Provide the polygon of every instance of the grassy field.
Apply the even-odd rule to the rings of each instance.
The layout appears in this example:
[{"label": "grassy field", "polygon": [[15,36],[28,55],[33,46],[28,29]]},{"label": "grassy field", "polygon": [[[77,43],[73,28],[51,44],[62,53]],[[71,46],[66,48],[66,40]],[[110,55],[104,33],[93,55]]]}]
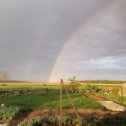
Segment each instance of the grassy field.
[{"label": "grassy field", "polygon": [[58,89],[61,87],[57,85],[53,85],[41,84],[31,84],[33,83],[29,84],[23,84],[25,83],[19,84],[8,84],[10,83],[2,84],[0,82],[0,90],[3,89],[39,89],[47,87],[53,89]]},{"label": "grassy field", "polygon": [[[22,82],[18,83],[11,84],[9,83],[0,84],[0,103],[1,105],[5,105],[4,107],[0,107],[0,120],[2,120],[6,122],[10,121],[14,119],[22,113],[29,113],[36,112],[33,110],[37,110],[40,111],[40,109],[44,109],[49,110],[58,109],[57,111],[59,110],[60,106],[60,85],[55,85],[39,84],[41,83],[35,84],[31,83],[31,86],[30,83],[26,84]],[[101,97],[107,89],[109,93],[110,91],[108,90],[112,89],[111,92],[113,91],[117,93],[116,89],[120,88],[123,86],[120,84],[106,84],[108,85],[102,84],[88,84],[90,85],[84,84],[79,87],[78,90],[82,92],[70,93],[70,95],[73,103],[77,109],[81,111],[83,110],[90,109],[89,111],[93,111],[106,110],[103,106],[96,101],[91,99],[84,96],[83,93],[88,91],[95,92],[100,91],[99,94]],[[121,121],[123,122],[118,124],[124,124],[125,120],[125,119],[120,118],[117,123],[116,119],[110,119],[102,118],[103,120],[99,117],[99,122],[105,123],[105,126],[108,126],[108,123],[111,123],[116,124]],[[67,96],[63,89],[63,109],[68,109],[68,110],[72,108],[72,106],[69,101],[70,101]],[[32,125],[29,125],[29,122],[26,121],[26,126],[27,124],[30,126],[35,126],[34,123],[34,118],[32,123],[31,121],[30,124]],[[68,118],[66,115],[64,123],[66,124],[66,122]],[[110,97],[111,96],[110,94],[109,98],[117,98],[114,94],[113,97]],[[52,123],[54,123],[54,119],[55,118],[51,119]],[[42,125],[44,123],[45,125],[45,122],[41,121]],[[50,122],[50,120],[46,120],[47,122]],[[24,124],[22,125],[18,125],[20,126],[24,126]],[[120,97],[118,97],[119,99],[120,101]],[[39,119],[37,119],[36,124],[38,120]],[[93,122],[94,124],[97,122]],[[22,117],[24,116],[23,114]],[[89,123],[91,122],[90,120]]]},{"label": "grassy field", "polygon": [[[7,105],[8,106],[20,106],[24,111],[24,109],[27,110],[46,109],[59,109],[60,105],[59,99],[59,94],[23,94],[21,95],[9,97],[6,96],[1,98],[0,103],[3,104]],[[83,109],[81,108],[88,109],[104,109],[100,104],[95,101],[89,99],[83,96],[81,95],[83,94],[72,94],[71,97],[74,104],[78,109]],[[69,100],[68,100],[66,95],[63,95],[63,108],[67,109],[72,108],[71,104],[69,102]]]},{"label": "grassy field", "polygon": [[[24,110],[28,110],[45,109],[59,109],[60,104],[59,103],[60,95],[59,97],[60,87],[59,85],[48,85],[44,84],[30,85],[25,85],[21,82],[18,86],[18,84],[14,85],[7,84],[5,85],[1,84],[0,87],[0,104],[5,104],[5,106],[18,106],[22,108]],[[73,101],[73,102],[78,109],[104,109],[104,107],[100,105],[100,104],[93,100],[89,99],[82,95],[82,91],[81,93],[70,94]],[[66,94],[64,92],[63,97],[63,108],[67,109],[72,108],[71,104],[70,104]],[[96,85],[94,89],[91,90],[95,90],[98,88],[113,88],[112,84],[108,86],[104,85]],[[79,90],[84,91],[88,90],[88,89],[85,85],[81,85],[79,88]],[[116,89],[117,88],[121,87],[121,85],[116,85]],[[115,88],[115,85],[114,86]]]},{"label": "grassy field", "polygon": [[[23,109],[28,110],[45,109],[56,109],[60,107],[59,100],[60,99],[59,92],[60,87],[55,85],[18,85],[8,85],[4,86],[0,86],[0,100],[0,104],[4,104],[7,106],[19,106]],[[89,99],[85,97],[80,93],[76,93],[78,94],[71,94],[71,97],[73,102],[78,109],[83,109],[81,108],[88,109],[104,109],[104,107],[100,105],[100,104],[95,101]],[[63,108],[67,109],[72,108],[71,104],[70,104],[67,96],[64,92],[63,97]],[[85,87],[80,87],[80,89],[84,88]],[[47,90],[48,88],[48,92],[47,94]]]}]

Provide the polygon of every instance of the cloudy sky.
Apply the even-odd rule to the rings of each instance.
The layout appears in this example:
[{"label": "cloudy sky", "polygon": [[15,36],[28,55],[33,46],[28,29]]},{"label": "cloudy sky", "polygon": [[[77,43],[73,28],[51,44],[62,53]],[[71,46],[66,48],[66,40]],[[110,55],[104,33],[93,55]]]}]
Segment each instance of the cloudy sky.
[{"label": "cloudy sky", "polygon": [[126,80],[126,13],[126,0],[0,0],[0,70],[8,72],[13,80],[45,81],[59,81],[60,78],[64,78],[66,79],[74,75],[79,79],[103,79]]}]

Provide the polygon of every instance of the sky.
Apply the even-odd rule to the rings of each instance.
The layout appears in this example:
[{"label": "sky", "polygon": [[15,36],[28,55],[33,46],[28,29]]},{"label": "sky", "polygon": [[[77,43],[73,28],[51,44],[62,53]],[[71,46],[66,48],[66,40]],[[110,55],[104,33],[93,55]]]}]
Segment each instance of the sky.
[{"label": "sky", "polygon": [[0,70],[9,73],[11,79],[14,80],[39,81],[46,81],[55,82],[60,80],[60,78],[67,79],[73,76],[80,80],[101,79],[118,80],[126,80],[126,17],[125,12],[126,0],[0,0]]}]

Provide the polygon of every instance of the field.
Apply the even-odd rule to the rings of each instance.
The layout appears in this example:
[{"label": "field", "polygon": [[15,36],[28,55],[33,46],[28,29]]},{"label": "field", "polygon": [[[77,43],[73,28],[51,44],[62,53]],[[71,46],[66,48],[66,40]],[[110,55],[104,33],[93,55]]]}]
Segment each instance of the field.
[{"label": "field", "polygon": [[[21,118],[29,118],[30,115],[35,115],[31,117],[33,118],[39,115],[45,116],[43,111],[48,111],[48,113],[57,115],[59,114],[60,104],[60,96],[59,94],[60,90],[60,86],[58,85],[50,85],[46,84],[38,83],[36,85],[32,83],[30,84],[26,84],[19,82],[21,84],[11,83],[1,83],[0,88],[0,102],[1,106],[0,117],[1,122],[12,122],[16,119],[18,119],[18,121],[13,122],[20,122],[20,121],[25,120]],[[94,117],[93,113],[98,113],[95,115],[99,114],[98,120],[99,119],[101,120],[102,115],[107,115],[108,112],[111,114],[112,113],[106,110],[106,108],[99,103],[94,99],[90,99],[83,94],[88,91],[88,92],[92,92],[96,94],[97,96],[101,96],[106,98],[111,98],[114,94],[109,95],[109,97],[108,96],[104,94],[103,90],[106,89],[117,89],[121,89],[123,85],[119,84],[115,85],[116,84],[102,84],[96,85],[98,84],[93,85],[89,85],[85,84],[78,87],[78,92],[73,93],[69,93],[70,96],[72,100],[72,102],[76,108],[83,117],[87,118],[87,114],[91,119],[93,115]],[[63,105],[64,113],[68,113],[67,114],[63,114],[66,116],[65,122],[67,120],[71,120],[71,118],[66,115],[71,113],[71,115],[75,116],[75,113],[68,97],[64,89],[63,91]],[[102,118],[102,123],[107,118],[105,117],[106,118]],[[25,121],[26,125],[22,124],[21,126],[27,126],[27,121],[26,123]],[[77,121],[73,120],[73,124]],[[101,92],[97,92],[98,89]],[[126,120],[124,118],[122,122]],[[11,125],[17,125],[15,124],[11,123],[13,124]],[[29,113],[33,113],[33,114],[29,114]],[[42,117],[40,118],[44,118],[46,117]],[[37,125],[35,126],[39,126],[41,125]],[[47,119],[46,119],[46,120],[50,121]],[[124,97],[123,100],[125,99]],[[36,117],[39,118],[41,117]],[[32,118],[31,121],[32,123]]]},{"label": "field", "polygon": [[[28,110],[45,109],[55,109],[60,107],[60,103],[59,98],[60,100],[59,91],[59,87],[57,86],[37,86],[17,86],[13,85],[11,86],[1,86],[1,92],[3,91],[5,95],[1,97],[0,104],[4,104],[7,106],[19,106],[23,109]],[[80,109],[82,108],[89,109],[87,108],[98,109],[105,109],[100,104],[95,101],[89,99],[84,96],[80,93],[76,93],[78,94],[71,94],[71,96],[72,100],[76,107]],[[69,101],[68,103],[68,98],[66,94],[64,92],[63,97],[63,108],[68,109],[72,107],[70,103]],[[48,88],[48,93],[47,91]],[[3,94],[2,92],[1,95]],[[14,92],[16,93],[13,93]]]}]

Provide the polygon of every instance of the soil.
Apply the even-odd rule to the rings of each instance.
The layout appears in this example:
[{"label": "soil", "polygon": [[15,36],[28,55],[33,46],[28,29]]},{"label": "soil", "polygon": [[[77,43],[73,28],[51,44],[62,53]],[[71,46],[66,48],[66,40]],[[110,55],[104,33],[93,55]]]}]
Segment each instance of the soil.
[{"label": "soil", "polygon": [[[24,120],[29,119],[36,116],[49,116],[58,118],[59,116],[59,110],[55,110],[57,109],[53,110],[44,109],[42,110],[36,110],[32,112],[28,112],[20,113],[9,123],[9,126],[13,126],[16,125]],[[78,111],[79,115],[84,118],[91,118],[95,116],[96,117],[104,116],[105,117],[126,117],[126,112],[115,112],[109,111],[95,110],[89,109],[83,110],[85,109],[81,109],[79,110]],[[72,109],[64,109],[63,112],[63,116],[64,116],[68,115],[72,117],[76,117],[75,111]]]},{"label": "soil", "polygon": [[98,101],[106,101],[106,99],[101,97],[98,97],[93,94],[89,93],[84,93],[84,97],[85,96],[88,98]]}]

